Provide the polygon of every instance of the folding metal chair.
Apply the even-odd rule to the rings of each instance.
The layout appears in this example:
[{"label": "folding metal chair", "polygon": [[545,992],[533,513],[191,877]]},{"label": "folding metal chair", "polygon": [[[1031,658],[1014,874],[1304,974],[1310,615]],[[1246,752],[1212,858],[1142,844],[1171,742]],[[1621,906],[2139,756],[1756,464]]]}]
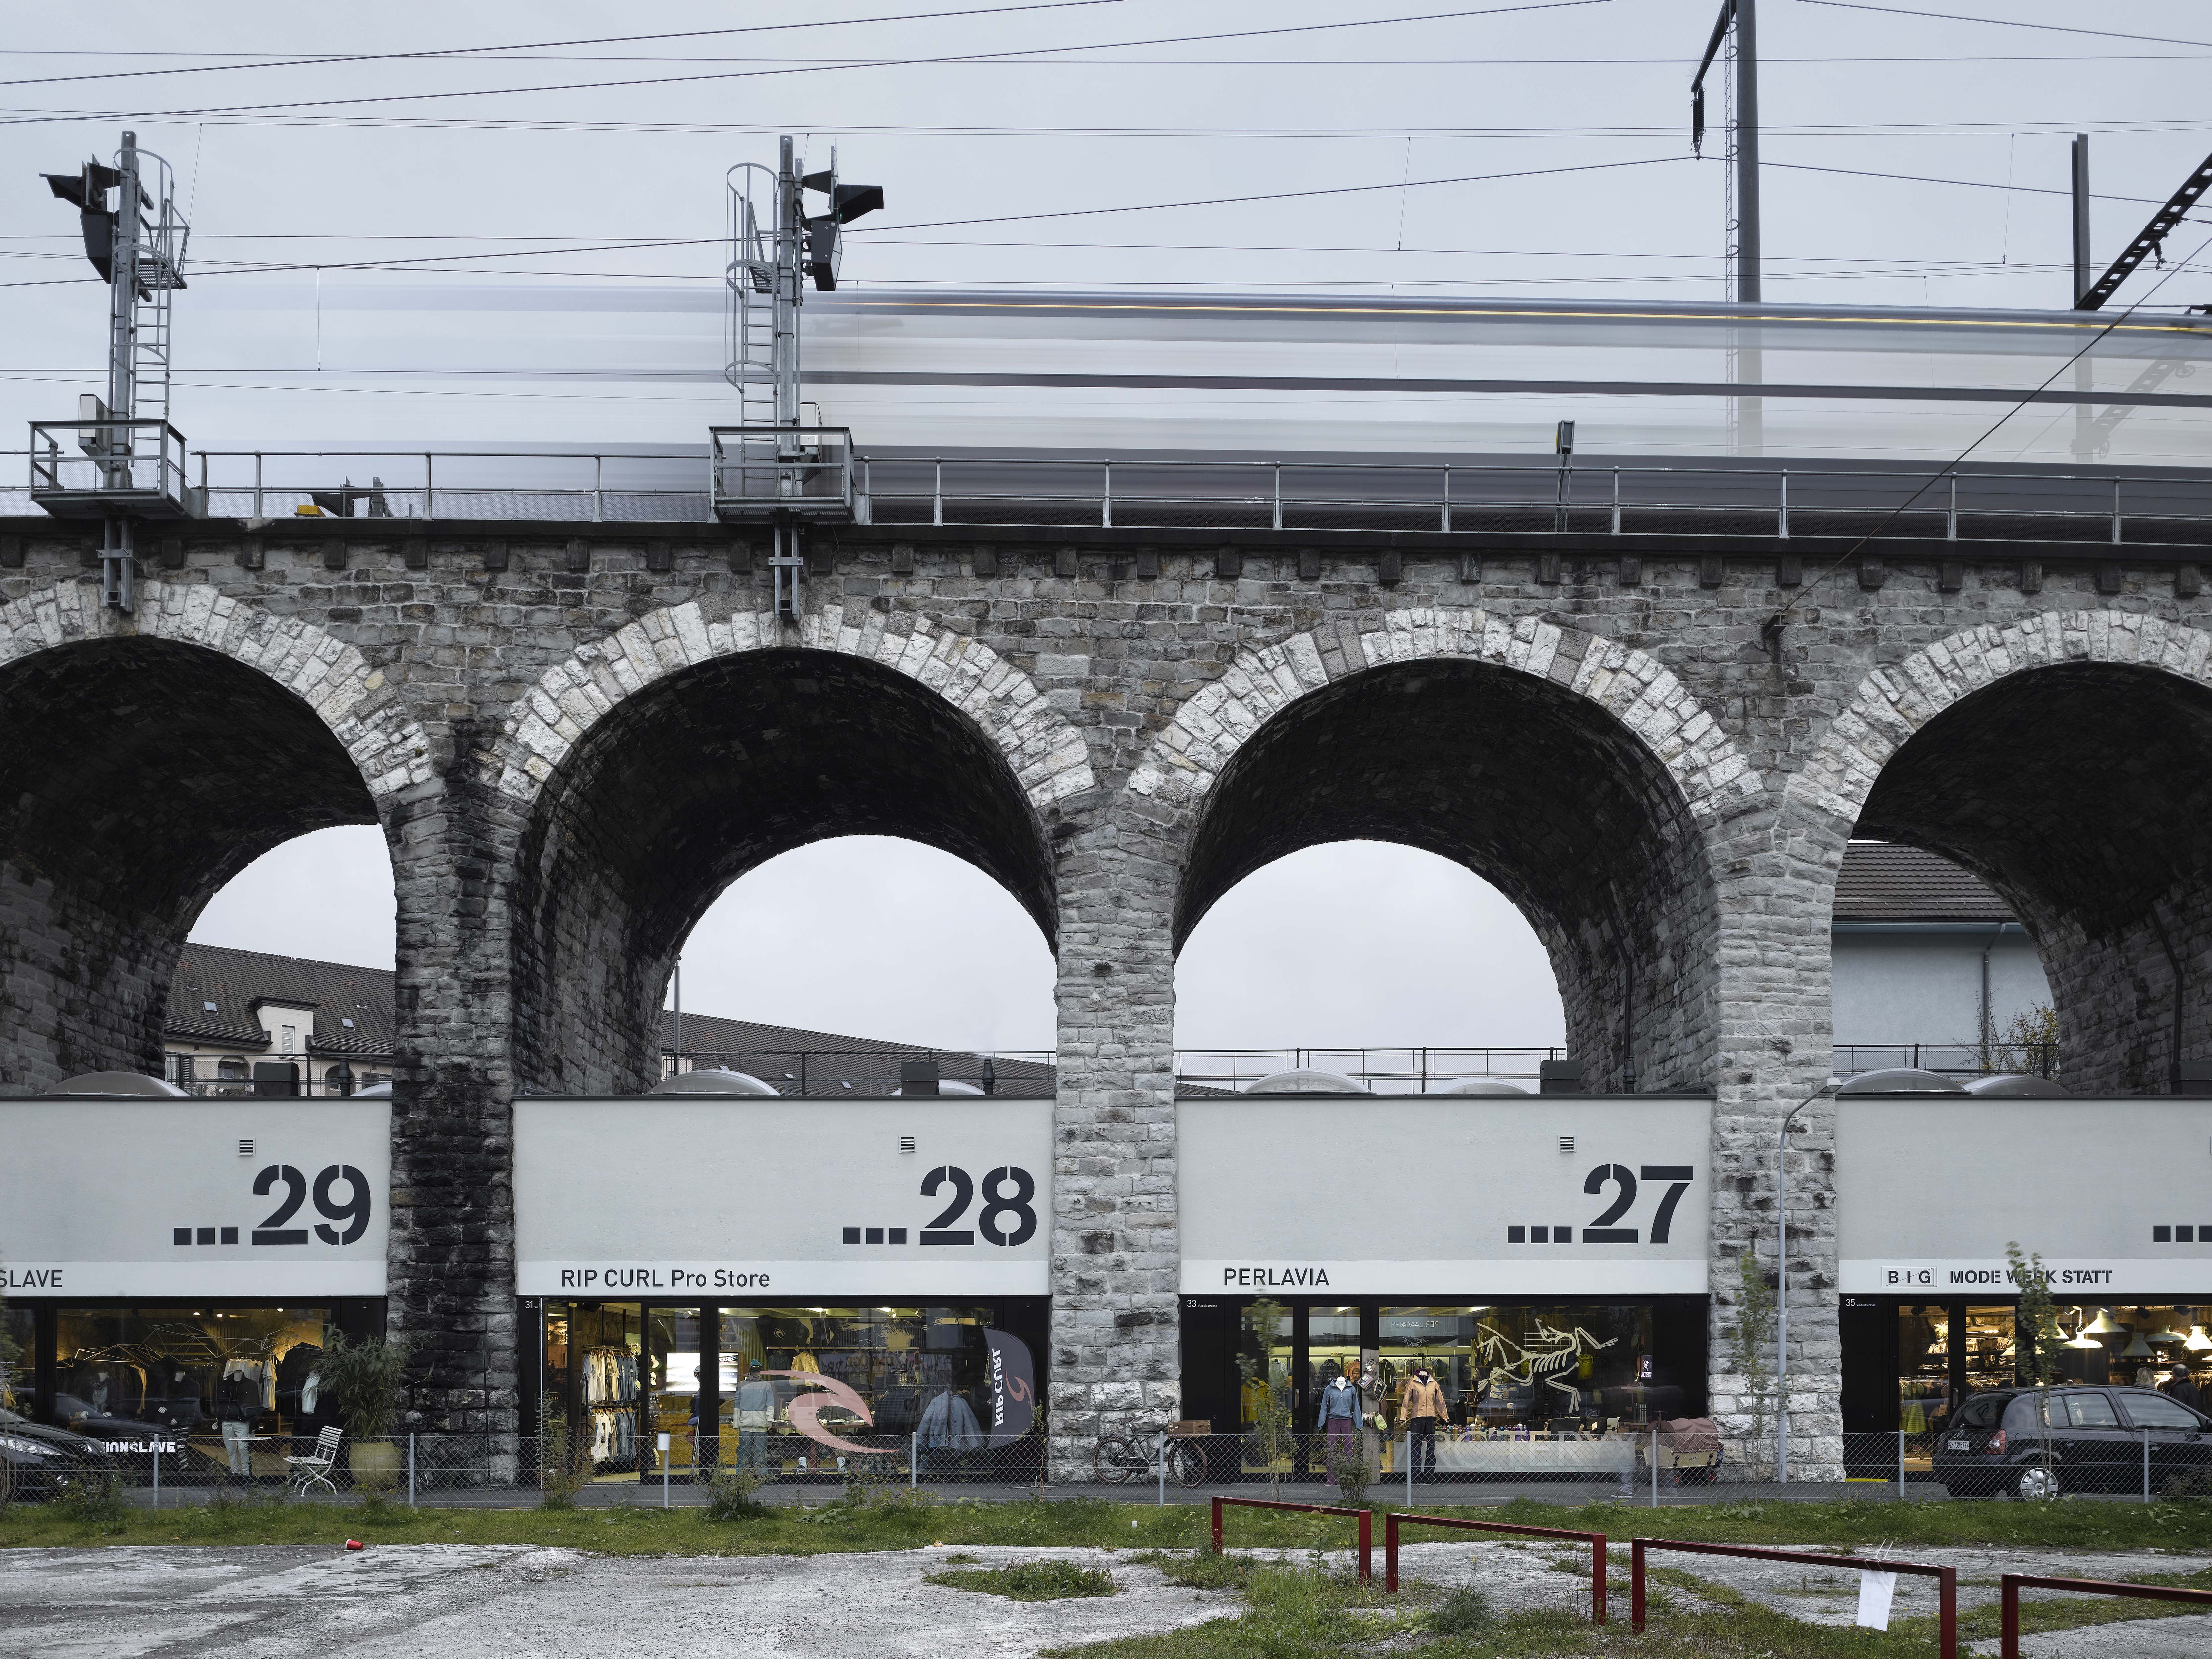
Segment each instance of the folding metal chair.
[{"label": "folding metal chair", "polygon": [[336,1486],[330,1478],[342,1437],[342,1431],[335,1425],[325,1427],[320,1431],[313,1454],[305,1456],[286,1456],[284,1462],[294,1468],[293,1488],[296,1496],[304,1498],[313,1485],[319,1483],[336,1496]]}]

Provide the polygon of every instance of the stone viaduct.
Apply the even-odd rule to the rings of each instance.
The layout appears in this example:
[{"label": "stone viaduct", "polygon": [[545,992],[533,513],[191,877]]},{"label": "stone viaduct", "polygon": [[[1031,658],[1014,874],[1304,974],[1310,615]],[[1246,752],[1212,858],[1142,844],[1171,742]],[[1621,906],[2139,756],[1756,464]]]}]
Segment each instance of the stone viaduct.
[{"label": "stone viaduct", "polygon": [[[520,1091],[635,1091],[653,1076],[664,981],[687,931],[728,882],[782,850],[842,832],[909,836],[975,861],[1018,897],[1058,953],[1054,1390],[1057,1430],[1086,1443],[1099,1415],[1172,1413],[1178,1360],[1172,1020],[1176,950],[1211,903],[1255,867],[1307,844],[1356,836],[1407,842],[1461,861],[1512,896],[1547,945],[1593,1091],[1713,1092],[1715,1407],[1740,1397],[1727,1356],[1735,1255],[1753,1248],[1771,1273],[1775,1121],[1828,1075],[1830,898],[1844,842],[1856,833],[1923,844],[1979,872],[2016,908],[2044,954],[2077,1089],[2164,1092],[2211,1050],[2212,917],[2203,883],[2212,775],[2212,600],[2171,550],[2052,549],[2034,562],[1930,544],[1832,568],[1802,544],[1620,545],[1364,534],[842,529],[811,542],[799,621],[778,620],[757,543],[709,526],[205,520],[146,549],[134,614],[100,609],[93,528],[19,518],[0,534],[0,1091],[27,1093],[89,1068],[157,1068],[170,968],[198,910],[244,864],[288,837],[337,823],[380,823],[397,872],[399,1045],[389,1322],[427,1340],[415,1420],[453,1427],[511,1425],[515,1408],[509,1105]],[[1792,1259],[1799,1455],[1817,1463],[1838,1434],[1831,1116],[1816,1105],[1796,1140]]]}]

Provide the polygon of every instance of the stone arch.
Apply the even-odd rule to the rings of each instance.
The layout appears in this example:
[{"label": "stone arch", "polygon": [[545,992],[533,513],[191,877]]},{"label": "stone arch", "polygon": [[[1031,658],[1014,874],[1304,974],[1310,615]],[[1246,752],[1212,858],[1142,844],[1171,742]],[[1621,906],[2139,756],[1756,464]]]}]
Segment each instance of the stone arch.
[{"label": "stone arch", "polygon": [[830,605],[789,625],[771,611],[739,611],[715,620],[694,601],[643,616],[546,671],[516,704],[503,727],[483,781],[526,808],[584,736],[624,701],[671,674],[719,659],[768,650],[798,648],[831,652],[876,664],[913,679],[975,722],[1000,750],[1038,812],[1096,787],[1085,740],[1024,672],[983,642],[942,626],[915,612]]},{"label": "stone arch", "polygon": [[74,1072],[109,1067],[159,1070],[170,977],[179,948],[208,897],[246,864],[280,842],[314,829],[389,817],[398,798],[433,780],[430,747],[382,676],[354,648],[319,629],[222,596],[206,585],[146,581],[131,615],[105,609],[92,582],[60,583],[0,607],[0,1086],[40,1088]]},{"label": "stone arch", "polygon": [[[1389,611],[1306,633],[1242,655],[1220,678],[1193,696],[1148,749],[1127,786],[1176,846],[1178,942],[1235,879],[1301,845],[1357,836],[1403,841],[1453,859],[1496,883],[1523,909],[1545,940],[1567,997],[1570,1039],[1594,1088],[1648,1088],[1703,1079],[1717,1041],[1717,910],[1709,826],[1758,804],[1765,785],[1687,687],[1645,652],[1537,617],[1514,622],[1471,607]],[[1577,782],[1619,820],[1619,844],[1545,848],[1510,802],[1571,816]],[[1333,781],[1354,770],[1346,752],[1376,758],[1374,776],[1340,786]],[[1547,744],[1558,753],[1561,777],[1533,776]],[[1238,793],[1267,809],[1252,813],[1224,802]],[[1409,736],[1407,720],[1434,723]]]},{"label": "stone arch", "polygon": [[297,617],[282,617],[224,595],[209,585],[140,580],[135,611],[126,615],[103,605],[96,582],[58,584],[0,605],[0,671],[40,651],[89,641],[150,639],[201,647],[253,670],[307,703],[350,757],[371,794],[380,800],[429,781],[434,774],[428,742],[386,679],[356,647]]},{"label": "stone arch", "polygon": [[2205,896],[2212,848],[2212,634],[2147,615],[2076,610],[1964,629],[1867,675],[1784,794],[1791,853],[1830,893],[1846,839],[1855,835],[1917,844],[1974,870],[2005,896],[2040,948],[2062,1025],[2062,1063],[2077,1086],[2154,1093],[2179,1086],[2181,1066],[2212,1047],[2203,992],[2212,981],[2212,910]]},{"label": "stone arch", "polygon": [[718,620],[689,604],[641,618],[552,669],[520,702],[483,775],[519,812],[520,836],[509,893],[517,1076],[533,1086],[601,1091],[644,1086],[659,1051],[660,1003],[677,951],[714,897],[750,868],[808,842],[854,832],[904,836],[973,862],[1019,899],[1049,941],[1057,935],[1059,900],[1048,814],[1095,786],[1083,738],[1017,666],[979,642],[911,613],[832,607],[794,627],[751,611]]}]

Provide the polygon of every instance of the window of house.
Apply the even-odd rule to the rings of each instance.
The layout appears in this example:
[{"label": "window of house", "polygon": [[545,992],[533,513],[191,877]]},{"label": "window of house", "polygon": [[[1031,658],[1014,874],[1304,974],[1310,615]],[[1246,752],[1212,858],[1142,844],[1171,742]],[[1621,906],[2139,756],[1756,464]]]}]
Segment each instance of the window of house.
[{"label": "window of house", "polygon": [[289,1024],[280,1026],[280,1053],[287,1054],[295,1052],[296,1028]]}]

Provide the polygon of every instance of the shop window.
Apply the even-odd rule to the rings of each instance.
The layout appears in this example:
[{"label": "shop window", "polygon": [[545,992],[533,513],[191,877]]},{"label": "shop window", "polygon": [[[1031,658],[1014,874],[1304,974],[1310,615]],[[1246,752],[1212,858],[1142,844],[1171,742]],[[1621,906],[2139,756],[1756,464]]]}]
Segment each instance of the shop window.
[{"label": "shop window", "polygon": [[29,1391],[35,1316],[27,1306],[0,1307],[0,1407],[26,1410]]},{"label": "shop window", "polygon": [[[1243,1309],[1239,1323],[1239,1353],[1244,1363],[1239,1367],[1240,1428],[1248,1431],[1256,1426],[1267,1389],[1284,1395],[1290,1389],[1295,1358],[1295,1316],[1291,1310],[1273,1303],[1247,1303]],[[1271,1329],[1262,1330],[1261,1308],[1275,1310]],[[1287,1401],[1295,1411],[1296,1401]]]},{"label": "shop window", "polygon": [[[1936,1430],[1948,1414],[1950,1401],[1950,1319],[1947,1304],[1907,1304],[1899,1308],[1898,1377],[1899,1425],[1908,1437],[1926,1437]],[[1925,1454],[1925,1445],[1912,1449]]]},{"label": "shop window", "polygon": [[2058,1321],[2067,1337],[2060,1346],[2056,1370],[2059,1380],[2103,1386],[2136,1386],[2159,1389],[2194,1407],[2212,1394],[2212,1335],[2206,1334],[2212,1305],[2062,1304]]},{"label": "shop window", "polygon": [[244,1474],[283,1474],[283,1442],[249,1442],[245,1437],[312,1435],[337,1419],[332,1402],[320,1389],[318,1367],[334,1326],[324,1307],[224,1309],[140,1306],[129,1308],[59,1309],[56,1316],[54,1420],[98,1437],[133,1442],[180,1433],[188,1437],[186,1456],[193,1462]]},{"label": "shop window", "polygon": [[1450,1425],[1475,1431],[1579,1432],[1680,1413],[1686,1394],[1680,1382],[1655,1362],[1650,1310],[1638,1307],[1383,1307],[1381,1310],[1382,1376],[1387,1413],[1395,1425],[1401,1420],[1406,1382],[1425,1364],[1443,1388]]}]

